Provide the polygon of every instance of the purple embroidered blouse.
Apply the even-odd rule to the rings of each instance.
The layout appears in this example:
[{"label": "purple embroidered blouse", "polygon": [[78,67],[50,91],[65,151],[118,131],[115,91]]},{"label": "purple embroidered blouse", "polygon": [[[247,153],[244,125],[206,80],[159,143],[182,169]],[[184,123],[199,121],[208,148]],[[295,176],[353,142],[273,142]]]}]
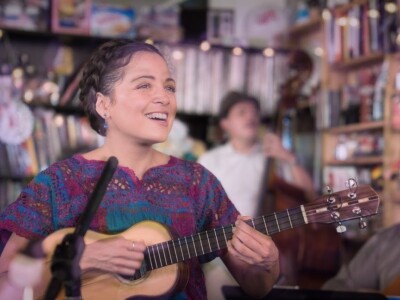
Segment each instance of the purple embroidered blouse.
[{"label": "purple embroidered blouse", "polygon": [[[143,220],[153,220],[169,226],[179,236],[185,236],[234,223],[239,213],[228,198],[220,183],[212,173],[197,163],[171,157],[167,164],[149,169],[140,181],[131,168],[118,166],[89,228],[91,230],[112,234],[120,232]],[[55,163],[37,175],[24,189],[16,201],[7,207],[0,216],[0,232],[5,242],[11,231],[28,239],[42,238],[59,229],[74,226],[83,210],[105,165],[104,161],[87,160],[79,153],[68,159]],[[189,260],[190,277],[184,293],[179,294],[178,299],[206,299],[205,285],[199,258]],[[201,263],[213,259],[217,253],[202,258]]]}]

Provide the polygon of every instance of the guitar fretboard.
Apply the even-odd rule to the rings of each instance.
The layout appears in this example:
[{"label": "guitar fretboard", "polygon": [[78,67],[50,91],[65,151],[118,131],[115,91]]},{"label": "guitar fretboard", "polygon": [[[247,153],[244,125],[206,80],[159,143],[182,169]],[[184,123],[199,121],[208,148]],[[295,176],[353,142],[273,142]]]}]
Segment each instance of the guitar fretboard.
[{"label": "guitar fretboard", "polygon": [[[149,246],[146,251],[144,260],[147,270],[152,270],[183,261],[219,250],[227,247],[227,243],[232,237],[234,226],[232,225],[206,231],[189,236]],[[298,207],[248,220],[247,223],[255,229],[265,234],[270,235],[306,224],[307,220],[303,206]]]}]

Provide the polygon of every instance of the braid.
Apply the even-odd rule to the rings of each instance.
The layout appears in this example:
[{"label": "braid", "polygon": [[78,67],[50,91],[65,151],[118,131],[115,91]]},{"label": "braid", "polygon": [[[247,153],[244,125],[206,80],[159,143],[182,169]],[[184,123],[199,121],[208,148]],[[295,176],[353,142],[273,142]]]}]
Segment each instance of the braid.
[{"label": "braid", "polygon": [[142,51],[153,52],[158,54],[163,57],[159,50],[153,46],[142,42],[134,42],[128,39],[116,39],[105,43],[98,48],[89,59],[84,66],[81,80],[79,84],[80,91],[79,98],[82,104],[84,110],[89,119],[91,127],[100,134],[105,136],[104,124],[105,120],[96,112],[96,93],[99,92],[105,95],[110,95],[114,84],[123,76],[122,68],[128,64],[132,56],[137,52]]}]

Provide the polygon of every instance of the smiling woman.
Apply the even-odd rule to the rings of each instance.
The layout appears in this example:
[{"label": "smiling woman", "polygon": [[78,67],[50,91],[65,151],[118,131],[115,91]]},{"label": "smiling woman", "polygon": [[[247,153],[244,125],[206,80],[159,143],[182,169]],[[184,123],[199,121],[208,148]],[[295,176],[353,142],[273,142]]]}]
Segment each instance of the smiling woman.
[{"label": "smiling woman", "polygon": [[[162,54],[156,47],[144,43],[118,39],[106,43],[97,49],[84,67],[80,84],[80,98],[93,130],[106,137],[102,146],[86,153],[78,153],[55,163],[38,174],[24,189],[16,201],[6,208],[0,217],[0,240],[6,241],[0,260],[0,285],[6,281],[9,264],[16,253],[25,247],[29,240],[45,238],[46,249],[51,253],[51,241],[59,240],[65,232],[64,228],[76,225],[109,158],[113,156],[119,160],[119,164],[91,223],[90,230],[85,237],[85,247],[80,263],[82,274],[82,296],[86,299],[123,299],[139,294],[184,299],[206,299],[206,287],[200,264],[220,256],[246,293],[259,298],[268,293],[277,278],[279,269],[277,248],[271,239],[247,224],[229,199],[217,178],[198,163],[187,161],[157,151],[152,145],[166,141],[173,124],[176,112],[175,81]],[[221,244],[225,247],[210,246],[209,252],[203,250],[207,246],[196,233],[234,224],[236,229]],[[170,228],[190,250],[196,239],[204,252],[187,253],[183,247],[177,247],[173,257],[169,245],[174,245],[166,228]],[[49,270],[45,268],[43,280],[35,289],[36,296],[42,295],[48,282]],[[133,285],[129,283],[144,275],[145,270],[160,269],[144,279]],[[93,270],[99,277],[101,284],[88,284],[88,277],[93,279]],[[17,289],[15,299],[22,296],[22,289]],[[163,252],[155,256],[155,250]],[[161,291],[162,295],[153,293]]]}]

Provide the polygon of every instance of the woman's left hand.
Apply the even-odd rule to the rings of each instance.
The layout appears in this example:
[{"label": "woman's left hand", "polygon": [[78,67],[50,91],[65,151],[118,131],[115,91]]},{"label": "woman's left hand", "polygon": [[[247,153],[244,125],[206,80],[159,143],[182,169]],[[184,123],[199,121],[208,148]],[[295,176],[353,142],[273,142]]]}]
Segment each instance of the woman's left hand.
[{"label": "woman's left hand", "polygon": [[237,259],[238,259],[260,270],[268,272],[272,270],[279,262],[279,252],[273,240],[268,236],[258,231],[244,222],[250,219],[249,217],[239,216],[235,224],[236,226],[232,238],[228,243],[228,252]]}]

